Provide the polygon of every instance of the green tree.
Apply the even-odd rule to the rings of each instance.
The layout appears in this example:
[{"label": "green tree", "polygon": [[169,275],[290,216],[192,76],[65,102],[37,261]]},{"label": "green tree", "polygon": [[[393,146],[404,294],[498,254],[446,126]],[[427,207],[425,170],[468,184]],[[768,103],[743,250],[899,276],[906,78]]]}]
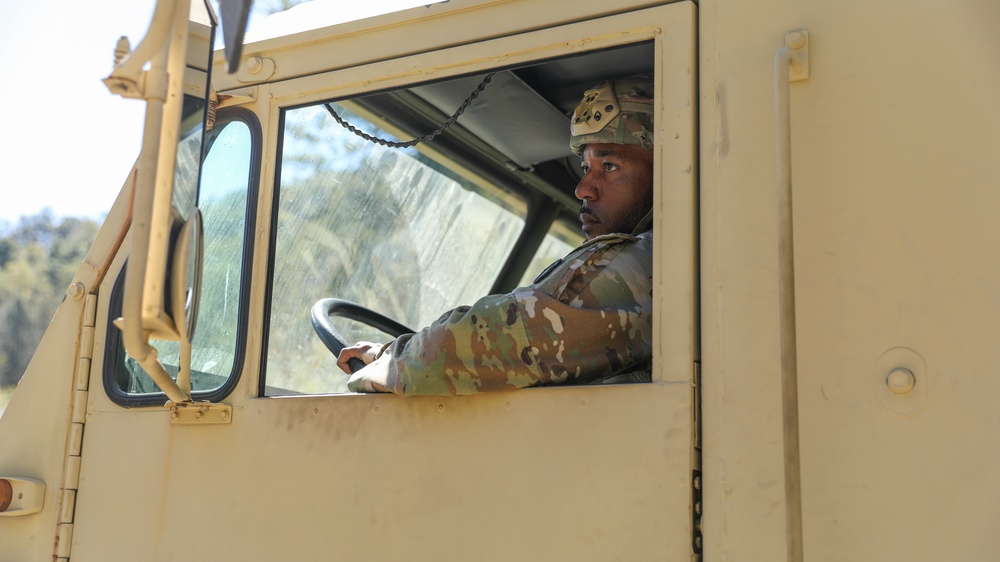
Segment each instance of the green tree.
[{"label": "green tree", "polygon": [[68,285],[97,234],[100,224],[90,219],[68,218],[56,219],[48,209],[36,215],[23,217],[13,226],[0,225],[0,387],[17,384],[33,354]]}]

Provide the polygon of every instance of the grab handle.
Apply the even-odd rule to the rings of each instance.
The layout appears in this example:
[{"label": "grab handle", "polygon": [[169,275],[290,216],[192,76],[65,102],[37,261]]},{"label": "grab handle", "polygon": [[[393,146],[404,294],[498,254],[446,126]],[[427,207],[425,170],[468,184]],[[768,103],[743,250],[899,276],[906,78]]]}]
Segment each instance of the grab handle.
[{"label": "grab handle", "polygon": [[806,79],[809,75],[808,56],[808,31],[802,30],[786,34],[785,46],[778,50],[774,62],[777,176],[776,181],[779,216],[778,248],[779,260],[780,353],[781,357],[786,523],[787,562],[803,562],[801,485],[797,377],[797,346],[796,339],[792,199],[790,123],[790,82]]}]

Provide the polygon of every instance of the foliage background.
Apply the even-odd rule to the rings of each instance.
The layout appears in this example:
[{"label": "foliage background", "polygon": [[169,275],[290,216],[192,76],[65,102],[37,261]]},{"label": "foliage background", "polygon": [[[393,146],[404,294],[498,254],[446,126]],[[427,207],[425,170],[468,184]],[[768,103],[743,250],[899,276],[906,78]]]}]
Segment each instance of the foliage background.
[{"label": "foliage background", "polygon": [[19,381],[78,267],[92,244],[99,228],[99,223],[91,219],[73,218],[56,218],[49,209],[35,215],[21,217],[16,224],[0,223],[0,412],[2,412],[14,387]]}]

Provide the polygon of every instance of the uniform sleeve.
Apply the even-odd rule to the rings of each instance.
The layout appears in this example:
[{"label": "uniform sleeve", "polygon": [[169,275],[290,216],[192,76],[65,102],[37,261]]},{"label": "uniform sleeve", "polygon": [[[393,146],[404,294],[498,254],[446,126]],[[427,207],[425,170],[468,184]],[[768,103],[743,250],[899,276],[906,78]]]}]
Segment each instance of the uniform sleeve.
[{"label": "uniform sleeve", "polygon": [[404,395],[459,395],[543,385],[591,382],[611,375],[626,367],[648,361],[651,356],[652,326],[651,239],[619,236],[580,248],[538,283],[505,294],[487,296],[470,305],[450,310],[422,331],[397,338],[375,361],[351,377],[348,387],[354,391],[386,391]]}]

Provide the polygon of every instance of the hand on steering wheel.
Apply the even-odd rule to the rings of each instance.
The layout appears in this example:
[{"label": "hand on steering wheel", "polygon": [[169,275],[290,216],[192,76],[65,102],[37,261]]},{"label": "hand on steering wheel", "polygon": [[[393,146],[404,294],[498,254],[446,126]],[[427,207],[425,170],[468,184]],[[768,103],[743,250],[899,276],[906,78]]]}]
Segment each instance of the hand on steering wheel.
[{"label": "hand on steering wheel", "polygon": [[347,374],[352,374],[358,370],[356,362],[361,361],[363,365],[367,365],[374,361],[382,345],[371,342],[360,341],[351,346],[344,347],[338,356],[337,366]]},{"label": "hand on steering wheel", "polygon": [[[341,350],[350,349],[357,346],[348,346],[346,341],[339,333],[333,325],[330,317],[335,315],[348,318],[376,328],[395,337],[407,333],[413,333],[411,329],[383,315],[352,302],[333,298],[326,298],[319,301],[312,307],[311,314],[312,323],[315,331],[326,346],[338,359],[338,365],[345,369],[340,360]],[[350,374],[360,369],[373,359],[378,350],[378,345],[360,341],[358,345],[367,344],[375,347],[370,360],[362,361],[364,355],[351,351],[344,361],[350,370],[344,370]]]}]

